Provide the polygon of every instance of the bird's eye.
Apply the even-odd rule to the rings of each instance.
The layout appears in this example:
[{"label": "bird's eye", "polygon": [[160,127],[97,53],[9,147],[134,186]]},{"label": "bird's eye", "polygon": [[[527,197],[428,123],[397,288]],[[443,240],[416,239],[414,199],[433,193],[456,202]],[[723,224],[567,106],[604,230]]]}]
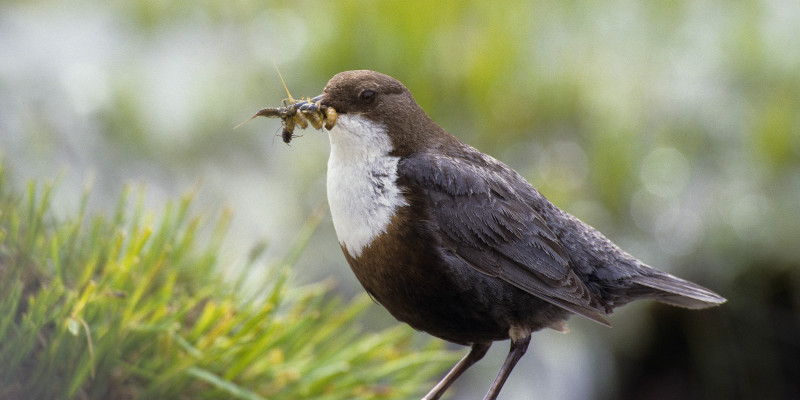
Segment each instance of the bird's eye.
[{"label": "bird's eye", "polygon": [[359,99],[364,103],[370,103],[374,101],[376,93],[372,90],[363,90],[359,95]]}]

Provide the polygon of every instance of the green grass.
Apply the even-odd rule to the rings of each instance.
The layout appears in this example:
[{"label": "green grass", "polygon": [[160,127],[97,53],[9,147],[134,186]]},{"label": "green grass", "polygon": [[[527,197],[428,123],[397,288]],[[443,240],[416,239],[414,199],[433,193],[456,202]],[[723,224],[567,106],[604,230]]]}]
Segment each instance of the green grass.
[{"label": "green grass", "polygon": [[[334,296],[325,283],[301,288],[291,286],[291,267],[323,214],[312,215],[286,259],[277,265],[259,266],[269,271],[263,282],[254,286],[249,275],[230,283],[223,278],[217,254],[223,242],[227,216],[212,220],[190,212],[191,195],[167,205],[158,216],[143,210],[141,198],[124,192],[113,215],[92,215],[87,209],[87,195],[73,216],[56,218],[51,211],[52,185],[29,184],[25,194],[14,193],[0,163],[0,399],[294,399],[417,398],[430,387],[429,381],[455,361],[455,355],[444,351],[437,342],[420,343],[405,325],[376,332],[365,332],[357,322],[370,301],[364,296],[348,302]],[[245,297],[244,283],[261,290]]]}]

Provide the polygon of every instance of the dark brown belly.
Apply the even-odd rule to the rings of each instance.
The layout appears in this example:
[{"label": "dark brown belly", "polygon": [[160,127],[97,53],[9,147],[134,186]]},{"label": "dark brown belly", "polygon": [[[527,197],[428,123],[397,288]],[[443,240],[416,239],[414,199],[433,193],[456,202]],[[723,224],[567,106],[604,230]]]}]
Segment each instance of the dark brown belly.
[{"label": "dark brown belly", "polygon": [[415,264],[414,257],[399,257],[389,260],[377,260],[362,253],[358,260],[353,260],[346,255],[354,273],[367,292],[397,319],[408,324],[414,328],[455,343],[466,344],[499,340],[507,338],[509,326],[492,318],[489,311],[481,304],[475,301],[477,294],[459,290],[452,281],[438,271],[443,266],[432,263]]},{"label": "dark brown belly", "polygon": [[391,224],[387,232],[376,239],[356,258],[351,257],[344,248],[344,253],[354,273],[367,292],[396,318],[414,328],[455,343],[466,344],[507,339],[511,324],[528,326],[533,330],[538,330],[552,322],[553,316],[566,315],[562,310],[527,293],[497,278],[482,274],[442,248],[433,230],[421,224],[404,227],[399,224]]}]

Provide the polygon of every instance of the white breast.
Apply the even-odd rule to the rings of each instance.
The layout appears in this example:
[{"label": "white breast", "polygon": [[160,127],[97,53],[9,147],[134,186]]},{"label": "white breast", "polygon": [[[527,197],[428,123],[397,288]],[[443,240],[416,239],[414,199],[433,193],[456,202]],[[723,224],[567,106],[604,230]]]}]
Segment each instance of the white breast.
[{"label": "white breast", "polygon": [[399,157],[389,156],[392,146],[384,127],[360,116],[344,114],[338,117],[336,125],[329,133],[331,148],[327,176],[327,194],[333,222],[340,244],[344,245],[350,255],[355,258],[378,236],[385,232],[396,210],[407,204],[396,182]]}]

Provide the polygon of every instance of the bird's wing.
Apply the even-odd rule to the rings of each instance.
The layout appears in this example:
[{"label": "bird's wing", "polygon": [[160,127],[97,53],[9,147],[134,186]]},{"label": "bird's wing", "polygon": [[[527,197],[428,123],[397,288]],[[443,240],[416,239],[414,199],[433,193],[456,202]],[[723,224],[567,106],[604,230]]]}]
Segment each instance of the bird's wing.
[{"label": "bird's wing", "polygon": [[570,266],[569,254],[532,205],[521,199],[542,196],[526,181],[511,168],[465,145],[457,156],[432,153],[417,153],[401,160],[398,165],[398,177],[411,187],[416,186],[429,206],[432,219],[437,223],[443,243],[475,269],[483,273],[497,277],[529,293],[572,312],[606,325],[611,325],[603,318],[606,308],[587,288]]}]

